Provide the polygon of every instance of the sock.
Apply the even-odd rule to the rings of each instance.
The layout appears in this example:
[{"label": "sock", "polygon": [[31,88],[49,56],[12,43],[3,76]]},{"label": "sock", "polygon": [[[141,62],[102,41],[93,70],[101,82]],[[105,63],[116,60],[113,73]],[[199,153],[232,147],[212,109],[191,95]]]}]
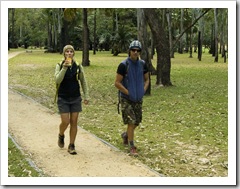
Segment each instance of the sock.
[{"label": "sock", "polygon": [[133,147],[134,145],[134,141],[129,141],[130,147]]}]

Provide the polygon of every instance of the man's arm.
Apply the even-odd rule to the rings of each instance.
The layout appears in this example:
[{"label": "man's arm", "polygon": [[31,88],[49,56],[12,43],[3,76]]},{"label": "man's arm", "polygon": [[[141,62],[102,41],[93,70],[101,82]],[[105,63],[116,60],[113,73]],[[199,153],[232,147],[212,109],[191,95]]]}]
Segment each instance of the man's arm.
[{"label": "man's arm", "polygon": [[144,74],[144,91],[145,93],[149,85],[149,72],[148,72]]},{"label": "man's arm", "polygon": [[123,76],[119,74],[116,75],[115,83],[115,87],[123,93],[127,95],[128,95],[128,90],[123,86],[121,82],[122,82],[123,78]]}]

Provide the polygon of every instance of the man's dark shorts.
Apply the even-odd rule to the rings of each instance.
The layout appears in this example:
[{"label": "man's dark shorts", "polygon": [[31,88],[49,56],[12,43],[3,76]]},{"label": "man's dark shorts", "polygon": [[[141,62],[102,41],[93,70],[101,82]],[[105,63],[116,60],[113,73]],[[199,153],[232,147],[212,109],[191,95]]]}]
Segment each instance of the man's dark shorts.
[{"label": "man's dark shorts", "polygon": [[82,110],[82,104],[81,102],[82,100],[80,96],[78,97],[70,97],[68,98],[58,97],[57,105],[58,104],[59,113],[64,113],[81,112]]},{"label": "man's dark shorts", "polygon": [[142,100],[138,102],[133,102],[128,100],[124,98],[121,98],[121,103],[122,117],[124,124],[132,124],[138,126],[140,122],[141,124],[142,118]]}]

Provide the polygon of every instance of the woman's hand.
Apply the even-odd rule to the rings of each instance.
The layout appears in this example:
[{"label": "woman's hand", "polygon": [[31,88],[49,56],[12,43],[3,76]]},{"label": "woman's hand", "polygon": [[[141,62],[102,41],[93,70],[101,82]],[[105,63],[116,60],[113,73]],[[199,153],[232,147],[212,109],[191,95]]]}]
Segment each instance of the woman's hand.
[{"label": "woman's hand", "polygon": [[68,67],[70,67],[72,63],[72,59],[70,58],[66,58],[64,64],[63,62],[63,66]]},{"label": "woman's hand", "polygon": [[88,105],[89,101],[88,100],[84,100],[84,104],[87,105]]}]

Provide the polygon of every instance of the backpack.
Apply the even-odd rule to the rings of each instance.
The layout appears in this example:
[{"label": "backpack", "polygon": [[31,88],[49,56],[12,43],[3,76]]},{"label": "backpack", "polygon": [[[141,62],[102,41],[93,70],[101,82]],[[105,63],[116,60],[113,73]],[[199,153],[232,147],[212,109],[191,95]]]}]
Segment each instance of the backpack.
[{"label": "backpack", "polygon": [[[80,64],[79,65],[76,61],[75,63],[77,64],[77,72],[76,79],[79,80],[80,80],[81,67]],[[55,104],[57,99],[59,89],[61,82],[60,84],[56,84],[56,91],[54,101]],[[57,64],[61,67],[60,68],[61,71],[64,61],[61,62]]]},{"label": "backpack", "polygon": [[[120,114],[120,110],[121,98],[121,93],[119,89],[118,92],[118,102],[117,106],[118,114]],[[124,76],[123,75],[123,80],[126,75],[127,75],[129,67],[129,63],[126,59],[126,63],[125,64],[127,68],[126,67],[126,72]],[[143,68],[144,71],[144,69],[145,61],[139,59],[139,61],[141,64]]]}]

